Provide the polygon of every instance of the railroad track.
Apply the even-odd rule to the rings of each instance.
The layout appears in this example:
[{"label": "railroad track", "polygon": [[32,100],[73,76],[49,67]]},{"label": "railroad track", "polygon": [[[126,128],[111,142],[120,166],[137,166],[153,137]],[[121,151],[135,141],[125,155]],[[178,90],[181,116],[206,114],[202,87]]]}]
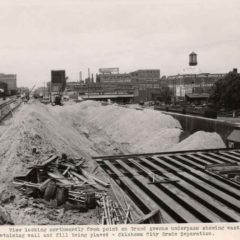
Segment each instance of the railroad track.
[{"label": "railroad track", "polygon": [[[186,223],[209,222],[240,222],[240,183],[234,180],[233,176],[240,175],[240,166],[240,149],[216,149],[214,150],[190,151],[144,154],[113,156],[93,157],[102,168],[118,185],[124,192],[136,211],[141,215],[147,214],[156,209],[160,209],[162,217],[165,223]],[[230,167],[235,169],[234,174],[219,174],[218,172],[209,170],[208,166],[220,168],[228,169]]]},{"label": "railroad track", "polygon": [[18,107],[19,107],[22,102],[22,100],[20,99],[10,99],[6,101],[0,103],[0,121],[1,121],[5,118],[11,113]]}]

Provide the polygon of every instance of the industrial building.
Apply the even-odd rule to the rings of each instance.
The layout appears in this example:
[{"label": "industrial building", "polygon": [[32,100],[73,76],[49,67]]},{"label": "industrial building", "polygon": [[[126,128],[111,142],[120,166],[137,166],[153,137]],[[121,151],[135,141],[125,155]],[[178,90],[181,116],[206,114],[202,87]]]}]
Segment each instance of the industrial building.
[{"label": "industrial building", "polygon": [[8,74],[0,73],[0,86],[4,87],[5,93],[6,91],[6,95],[13,95],[17,93],[17,78],[16,74]]},{"label": "industrial building", "polygon": [[[87,95],[90,99],[90,95],[102,95],[100,99],[104,99],[104,95],[110,95],[114,94],[119,96],[120,95],[129,95],[129,101],[138,101],[142,100],[146,101],[152,99],[152,91],[155,96],[157,91],[161,86],[160,75],[160,70],[155,69],[151,69],[139,70],[133,72],[127,73],[119,73],[119,68],[100,68],[99,72],[96,76],[96,83],[92,82],[88,82],[84,83],[80,82],[68,82],[66,89],[68,93],[73,92],[76,97],[76,92],[80,95]],[[150,90],[153,89],[153,91]]]},{"label": "industrial building", "polygon": [[131,77],[131,81],[134,83],[142,83],[151,82],[149,83],[158,82],[160,79],[160,70],[158,69],[141,69],[130,73]]},{"label": "industrial building", "polygon": [[128,73],[119,73],[119,68],[100,68],[98,74],[96,74],[96,82],[99,83],[130,83],[131,81],[131,75]]},{"label": "industrial building", "polygon": [[174,75],[170,76],[168,76],[167,81],[169,87],[173,90],[175,98],[178,99],[185,99],[185,95],[194,96],[194,94],[199,97],[202,93],[204,97],[205,96],[210,93],[211,88],[213,87],[214,83],[225,76],[226,74],[219,73],[215,74],[206,73],[202,73],[199,67],[198,66],[197,58],[197,54],[193,52],[189,55],[189,66],[188,66],[182,70],[181,74]]}]

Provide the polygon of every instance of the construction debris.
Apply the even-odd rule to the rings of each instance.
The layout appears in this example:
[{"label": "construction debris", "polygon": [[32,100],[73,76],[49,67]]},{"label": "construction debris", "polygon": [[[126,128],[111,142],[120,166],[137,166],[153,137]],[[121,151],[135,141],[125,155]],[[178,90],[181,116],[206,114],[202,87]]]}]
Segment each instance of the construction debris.
[{"label": "construction debris", "polygon": [[[98,193],[105,192],[109,185],[109,184],[89,173],[84,168],[84,159],[69,159],[65,153],[60,157],[56,155],[51,156],[40,164],[32,166],[29,172],[24,176],[15,177],[13,183],[17,187],[27,196],[37,198],[43,198],[45,202],[55,207],[62,206],[66,209],[76,209],[85,213],[88,209],[92,209],[96,208],[97,204],[96,194]],[[23,206],[27,205],[24,201]]]},{"label": "construction debris", "polygon": [[105,225],[105,224],[109,225],[116,224],[125,224],[132,223],[133,221],[131,213],[130,215],[131,208],[129,204],[127,209],[123,209],[117,202],[112,200],[107,194],[101,194],[99,199],[98,202],[98,206],[96,210],[96,212],[98,220],[98,224]]}]

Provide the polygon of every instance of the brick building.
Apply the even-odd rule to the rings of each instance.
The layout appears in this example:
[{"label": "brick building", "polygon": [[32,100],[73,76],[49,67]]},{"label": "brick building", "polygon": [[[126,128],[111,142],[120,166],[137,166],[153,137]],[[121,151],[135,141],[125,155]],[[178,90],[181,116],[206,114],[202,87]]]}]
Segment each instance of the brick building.
[{"label": "brick building", "polygon": [[167,83],[168,85],[173,91],[175,99],[185,99],[187,93],[188,94],[209,94],[215,82],[224,77],[226,74],[219,73],[217,74],[205,73],[201,73],[201,71],[197,65],[198,64],[197,59],[197,54],[193,52],[189,55],[189,66],[183,69],[181,74],[174,75],[170,76],[167,77]]}]

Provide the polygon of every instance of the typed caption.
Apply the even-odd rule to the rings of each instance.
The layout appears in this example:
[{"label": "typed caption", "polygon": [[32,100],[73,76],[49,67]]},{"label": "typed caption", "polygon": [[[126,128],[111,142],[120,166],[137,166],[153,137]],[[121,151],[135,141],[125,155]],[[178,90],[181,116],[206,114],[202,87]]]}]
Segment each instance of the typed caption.
[{"label": "typed caption", "polygon": [[163,239],[179,239],[177,238],[186,239],[221,239],[226,233],[228,237],[234,236],[240,237],[240,223],[238,224],[182,224],[166,225],[168,224],[160,225],[159,224],[153,225],[129,225],[107,226],[84,225],[74,226],[5,226],[0,228],[0,239],[43,239],[41,238],[50,239],[120,239],[126,238],[133,239],[156,239],[160,237]]}]

